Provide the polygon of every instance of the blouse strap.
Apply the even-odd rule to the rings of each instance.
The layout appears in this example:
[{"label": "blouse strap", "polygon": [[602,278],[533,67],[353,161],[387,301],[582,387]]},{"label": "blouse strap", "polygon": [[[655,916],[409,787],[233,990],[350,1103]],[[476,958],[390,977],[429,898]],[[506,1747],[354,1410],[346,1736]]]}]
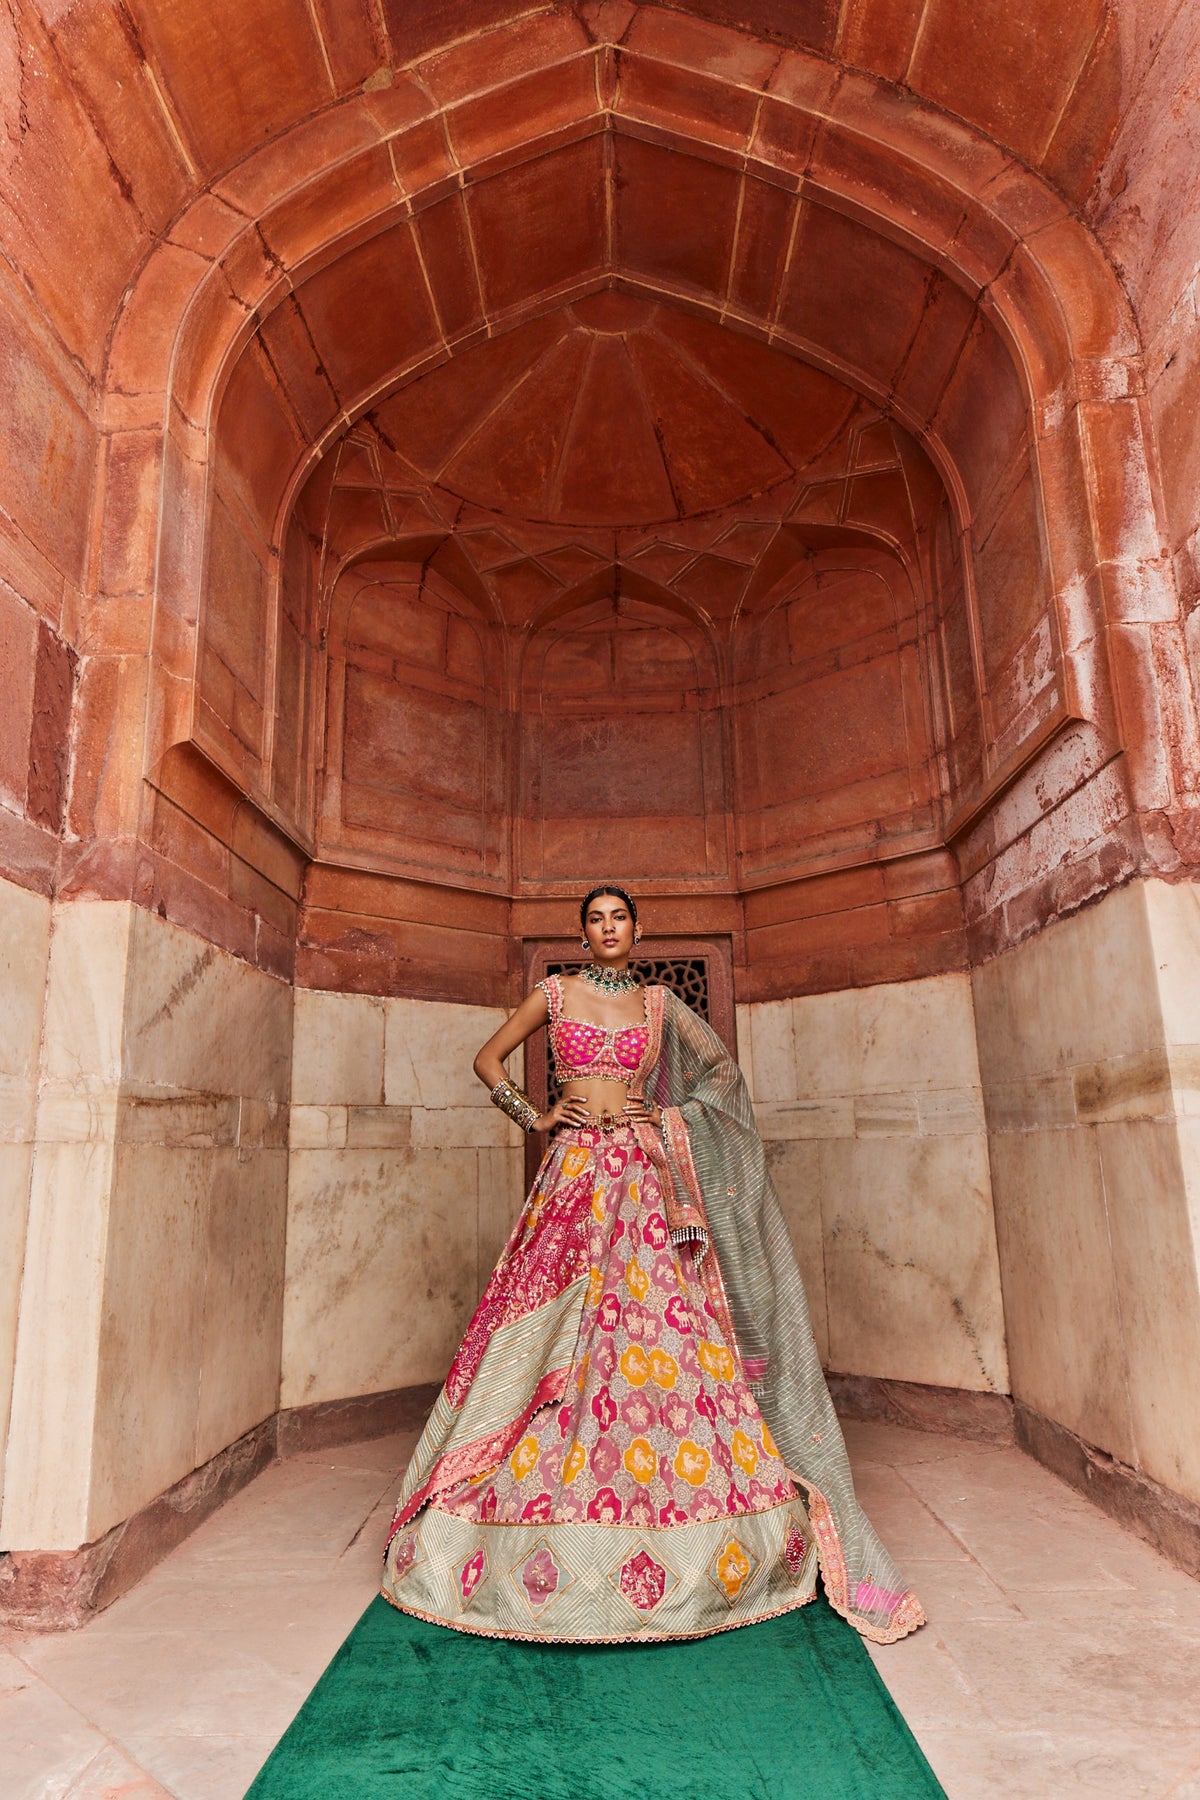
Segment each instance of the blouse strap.
[{"label": "blouse strap", "polygon": [[536,983],[535,987],[545,992],[549,1007],[551,1026],[557,1025],[562,1015],[563,999],[560,976],[550,975]]}]

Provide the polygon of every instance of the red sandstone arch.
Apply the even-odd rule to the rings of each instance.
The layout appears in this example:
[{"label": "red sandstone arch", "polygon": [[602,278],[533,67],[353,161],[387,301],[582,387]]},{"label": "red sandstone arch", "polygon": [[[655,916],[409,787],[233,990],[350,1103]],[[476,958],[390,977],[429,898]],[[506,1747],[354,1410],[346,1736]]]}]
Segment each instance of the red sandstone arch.
[{"label": "red sandstone arch", "polygon": [[[979,789],[965,798],[961,818],[973,817],[1070,718],[1092,721],[1072,752],[1080,769],[1111,758],[1122,736],[1138,803],[1162,805],[1170,792],[1164,766],[1130,727],[1172,581],[1156,536],[1138,403],[1138,343],[1123,296],[1090,235],[1043,182],[969,127],[910,100],[899,108],[886,85],[793,50],[763,58],[735,31],[688,27],[647,7],[618,47],[560,17],[553,30],[509,27],[333,108],[246,161],[191,206],[142,270],[114,332],[106,378],[107,478],[102,501],[115,597],[153,596],[153,645],[145,606],[125,609],[116,651],[125,680],[116,704],[141,711],[131,657],[152,648],[154,676],[144,735],[144,765],[152,773],[170,744],[197,734],[197,668],[217,509],[235,493],[241,572],[265,618],[277,610],[276,557],[294,497],[332,440],[401,380],[578,294],[612,286],[677,303],[836,373],[916,432],[950,492],[969,612],[987,610],[986,573],[970,539],[988,459],[1024,439],[1030,468],[1003,552],[1040,534],[1046,546],[1047,651],[1057,672],[1049,710],[990,731]],[[863,249],[880,304],[783,306],[761,269],[793,254],[811,231],[815,266],[832,282],[838,243]],[[719,192],[736,198],[742,259],[722,257],[721,206],[707,240],[673,247],[670,223],[682,200]],[[536,219],[538,195],[555,221],[583,219],[593,236],[557,229],[553,245],[515,241],[498,261],[480,265],[481,218]],[[304,834],[258,778],[253,760],[200,730],[201,744],[288,832]],[[129,832],[137,783],[122,769],[75,828]],[[353,278],[388,284],[396,305],[379,340],[353,307]],[[906,289],[916,326],[887,343],[884,299]],[[128,529],[129,489],[159,492],[153,528]],[[238,465],[249,418],[271,429],[263,458]],[[1119,472],[1141,503],[1094,491],[1100,469]],[[976,675],[986,680],[986,633],[969,632]],[[980,432],[980,394],[997,437]],[[860,342],[837,335],[855,318]]]}]

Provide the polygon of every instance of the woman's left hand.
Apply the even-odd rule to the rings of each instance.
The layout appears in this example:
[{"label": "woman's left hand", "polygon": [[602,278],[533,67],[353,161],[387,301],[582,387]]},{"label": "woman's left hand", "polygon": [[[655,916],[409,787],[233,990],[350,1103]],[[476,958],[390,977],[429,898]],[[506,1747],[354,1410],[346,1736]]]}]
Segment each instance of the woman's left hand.
[{"label": "woman's left hand", "polygon": [[629,1096],[622,1110],[633,1126],[644,1122],[657,1128],[662,1125],[662,1111],[643,1096]]}]

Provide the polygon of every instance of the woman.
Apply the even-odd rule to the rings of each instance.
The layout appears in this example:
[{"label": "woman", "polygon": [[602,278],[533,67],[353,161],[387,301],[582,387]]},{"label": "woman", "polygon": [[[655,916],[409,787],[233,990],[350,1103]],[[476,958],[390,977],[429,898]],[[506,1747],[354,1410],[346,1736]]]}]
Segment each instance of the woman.
[{"label": "woman", "polygon": [[[497,1105],[526,1129],[553,1135],[523,1213],[487,1285],[408,1470],[388,1541],[383,1593],[397,1607],[461,1630],[546,1641],[675,1640],[755,1622],[813,1599],[819,1566],[829,1602],[872,1641],[893,1642],[925,1620],[856,1502],[840,1430],[821,1374],[802,1285],[739,1069],[717,1036],[666,987],[640,987],[628,964],[639,935],[636,904],[620,887],[600,886],[585,898],[579,915],[591,961],[578,976],[545,979],[480,1051],[474,1066]],[[503,1061],[546,1024],[563,1097],[544,1114],[506,1078]]]}]

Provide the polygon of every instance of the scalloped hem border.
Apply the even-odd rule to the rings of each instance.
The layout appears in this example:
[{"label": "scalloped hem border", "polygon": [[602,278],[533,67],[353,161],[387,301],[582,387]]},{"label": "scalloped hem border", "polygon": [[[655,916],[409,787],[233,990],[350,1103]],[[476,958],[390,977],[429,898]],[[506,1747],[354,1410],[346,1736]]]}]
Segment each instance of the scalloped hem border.
[{"label": "scalloped hem border", "polygon": [[818,1597],[815,1592],[800,1597],[788,1605],[747,1619],[732,1620],[696,1632],[649,1635],[646,1631],[625,1635],[616,1634],[559,1636],[540,1633],[488,1628],[446,1619],[399,1602],[385,1589],[380,1589],[381,1595],[394,1609],[432,1624],[467,1635],[539,1644],[582,1644],[599,1646],[618,1644],[668,1644],[705,1638],[732,1630],[749,1627],[786,1614],[810,1603]]},{"label": "scalloped hem border", "polygon": [[892,1623],[887,1627],[881,1627],[870,1623],[861,1616],[834,1603],[826,1592],[825,1596],[833,1609],[864,1638],[879,1645],[889,1645],[906,1637],[928,1623],[927,1616],[914,1591],[908,1590],[892,1616]]}]

